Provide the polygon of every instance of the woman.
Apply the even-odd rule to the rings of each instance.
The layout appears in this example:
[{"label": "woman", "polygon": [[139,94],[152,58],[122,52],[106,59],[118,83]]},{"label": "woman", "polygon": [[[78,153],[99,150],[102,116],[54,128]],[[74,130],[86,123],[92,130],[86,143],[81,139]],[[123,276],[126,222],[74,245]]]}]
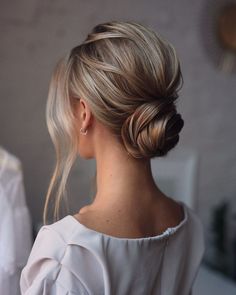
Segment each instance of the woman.
[{"label": "woman", "polygon": [[189,295],[202,258],[204,247],[202,226],[196,214],[183,203],[176,202],[160,190],[153,179],[150,163],[151,158],[164,156],[179,142],[179,134],[184,124],[182,117],[177,112],[175,102],[178,96],[178,88],[182,79],[179,62],[174,47],[158,34],[140,24],[133,22],[112,21],[95,26],[84,42],[71,50],[70,54],[60,61],[56,68],[51,81],[47,106],[47,120],[49,131],[56,149],[57,162],[45,202],[44,223],[46,223],[46,214],[55,184],[59,182],[54,213],[57,219],[61,197],[65,191],[66,179],[77,154],[86,159],[95,158],[97,165],[97,191],[92,203],[84,207],[75,215],[68,215],[50,225],[44,225],[39,231],[26,266],[21,273],[21,294],[112,294],[129,295],[134,294]]}]

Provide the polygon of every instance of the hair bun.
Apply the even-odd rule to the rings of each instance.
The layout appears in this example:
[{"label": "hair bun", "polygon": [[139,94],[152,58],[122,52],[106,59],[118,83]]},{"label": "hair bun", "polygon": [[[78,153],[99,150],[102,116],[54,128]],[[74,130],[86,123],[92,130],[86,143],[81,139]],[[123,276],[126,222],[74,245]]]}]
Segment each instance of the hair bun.
[{"label": "hair bun", "polygon": [[153,102],[144,103],[137,108],[134,113],[127,117],[127,118],[122,126],[121,135],[125,146],[130,155],[136,158],[151,158],[165,155],[179,142],[179,133],[183,127],[184,121],[179,113],[177,113],[175,104],[173,102],[177,97],[164,98],[166,99],[151,101]]}]

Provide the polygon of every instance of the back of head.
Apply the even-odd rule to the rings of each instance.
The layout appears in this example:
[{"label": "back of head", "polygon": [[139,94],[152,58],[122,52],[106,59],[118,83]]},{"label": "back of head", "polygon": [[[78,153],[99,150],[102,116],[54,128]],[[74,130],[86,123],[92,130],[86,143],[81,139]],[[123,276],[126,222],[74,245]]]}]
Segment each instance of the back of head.
[{"label": "back of head", "polygon": [[178,96],[177,92],[182,78],[179,62],[174,47],[152,30],[137,23],[112,21],[95,26],[82,44],[72,49],[69,57],[72,61],[71,92],[72,97],[84,97],[90,105],[94,116],[121,138],[127,150],[135,158],[149,158],[166,155],[168,151],[176,145],[179,139],[179,133],[183,126],[183,121],[180,115],[176,111],[175,101]]},{"label": "back of head", "polygon": [[135,22],[112,21],[96,25],[81,45],[74,47],[66,57],[60,61],[55,69],[50,86],[47,107],[47,124],[57,152],[57,171],[54,176],[54,181],[61,172],[64,185],[70,169],[76,156],[76,141],[73,111],[73,104],[76,99],[82,98],[87,101],[95,118],[111,130],[124,145],[129,154],[136,158],[151,158],[165,155],[179,142],[179,134],[185,122],[177,112],[175,103],[178,96],[178,91],[182,81],[182,76],[179,62],[174,47],[160,35],[149,28]]}]

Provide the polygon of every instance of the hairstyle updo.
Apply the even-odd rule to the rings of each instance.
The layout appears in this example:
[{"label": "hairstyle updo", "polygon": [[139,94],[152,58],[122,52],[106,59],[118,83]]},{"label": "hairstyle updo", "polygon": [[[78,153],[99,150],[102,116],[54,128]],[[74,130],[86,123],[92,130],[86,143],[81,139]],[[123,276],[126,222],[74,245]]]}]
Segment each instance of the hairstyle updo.
[{"label": "hairstyle updo", "polygon": [[56,66],[50,84],[46,112],[48,129],[55,147],[57,160],[54,172],[48,190],[44,210],[44,224],[46,219],[46,213],[50,196],[56,182],[60,180],[58,186],[54,216],[58,214],[60,200],[65,191],[66,180],[77,155],[77,140],[73,109],[74,101],[82,97],[87,101],[95,118],[109,128],[124,145],[128,153],[135,158],[152,158],[166,155],[179,141],[179,134],[184,124],[183,119],[176,109],[176,100],[183,81],[179,61],[174,47],[159,34],[147,27],[135,22],[111,21],[96,25],[82,43],[71,50]]},{"label": "hairstyle updo", "polygon": [[179,140],[179,133],[183,126],[183,120],[180,114],[176,114],[176,109],[172,102],[173,98],[170,98],[168,104],[168,99],[162,100],[164,102],[156,101],[144,103],[134,111],[132,115],[128,117],[122,127],[122,137],[127,150],[136,158],[142,158],[146,157],[150,158],[163,156],[167,154],[167,152],[175,146]]}]

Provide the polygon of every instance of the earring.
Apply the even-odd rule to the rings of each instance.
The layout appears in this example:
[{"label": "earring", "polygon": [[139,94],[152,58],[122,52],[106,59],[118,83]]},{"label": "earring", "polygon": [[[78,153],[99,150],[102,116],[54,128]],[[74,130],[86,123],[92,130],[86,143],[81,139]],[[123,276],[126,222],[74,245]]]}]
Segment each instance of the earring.
[{"label": "earring", "polygon": [[81,130],[83,129],[81,127],[80,132],[84,135],[88,134],[87,133],[87,129],[86,131]]}]

